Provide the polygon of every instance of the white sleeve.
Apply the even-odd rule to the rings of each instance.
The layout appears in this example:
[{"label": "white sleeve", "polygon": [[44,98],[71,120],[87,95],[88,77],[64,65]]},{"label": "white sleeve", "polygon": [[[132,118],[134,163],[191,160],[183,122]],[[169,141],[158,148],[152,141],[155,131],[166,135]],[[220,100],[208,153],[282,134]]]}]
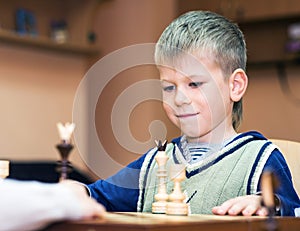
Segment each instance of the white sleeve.
[{"label": "white sleeve", "polygon": [[19,230],[32,230],[44,227],[51,222],[67,219],[80,219],[83,215],[81,207],[72,191],[62,185],[58,184],[42,183],[34,181],[30,181],[2,180],[0,183],[0,230],[10,231]]}]

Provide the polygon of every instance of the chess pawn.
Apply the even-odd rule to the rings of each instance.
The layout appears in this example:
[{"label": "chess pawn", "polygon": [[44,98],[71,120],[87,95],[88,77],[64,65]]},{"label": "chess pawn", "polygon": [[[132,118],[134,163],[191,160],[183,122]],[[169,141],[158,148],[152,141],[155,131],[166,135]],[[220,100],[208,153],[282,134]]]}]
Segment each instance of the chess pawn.
[{"label": "chess pawn", "polygon": [[181,189],[181,183],[185,178],[185,166],[182,164],[175,164],[170,167],[170,177],[171,179],[174,183],[174,187],[173,191],[169,196],[169,202],[167,203],[167,207],[166,214],[171,215],[188,215],[188,205],[184,202],[186,198],[184,194]]},{"label": "chess pawn", "polygon": [[155,202],[153,202],[152,207],[152,213],[155,213],[162,214],[166,213],[166,208],[167,204],[168,196],[166,188],[166,182],[167,176],[166,163],[168,159],[168,157],[165,152],[166,151],[158,151],[157,155],[156,155],[155,159],[158,165],[157,174],[158,181],[159,185],[158,186],[158,190],[157,194],[154,195]]},{"label": "chess pawn", "polygon": [[9,161],[7,160],[0,160],[0,180],[5,179],[9,174]]}]

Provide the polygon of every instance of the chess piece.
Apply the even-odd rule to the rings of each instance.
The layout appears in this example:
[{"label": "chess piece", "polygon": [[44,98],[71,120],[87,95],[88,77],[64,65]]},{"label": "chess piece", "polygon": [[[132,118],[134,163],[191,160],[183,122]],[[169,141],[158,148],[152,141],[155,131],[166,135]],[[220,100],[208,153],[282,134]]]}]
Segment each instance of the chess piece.
[{"label": "chess piece", "polygon": [[68,159],[70,153],[73,148],[73,146],[71,143],[71,136],[74,130],[75,126],[75,124],[71,123],[66,123],[64,126],[62,123],[58,123],[57,126],[60,138],[61,138],[61,143],[57,145],[56,146],[56,147],[59,151],[60,156],[62,161],[58,161],[58,167],[57,169],[59,173],[60,171],[60,177],[59,182],[68,178],[68,173],[72,171],[72,166]]},{"label": "chess piece", "polygon": [[155,202],[152,203],[152,213],[162,214],[166,213],[166,208],[167,204],[168,196],[166,188],[166,182],[167,176],[166,163],[168,159],[168,157],[165,152],[167,141],[166,141],[162,144],[160,140],[157,144],[158,150],[158,151],[155,157],[158,167],[157,172],[158,184],[158,190],[157,194],[154,195]]},{"label": "chess piece", "polygon": [[169,201],[167,204],[166,214],[171,215],[188,215],[188,207],[187,203],[184,202],[186,198],[184,194],[181,189],[181,183],[185,178],[185,166],[182,164],[175,164],[170,167],[170,177],[171,179],[174,183],[174,187],[173,191],[169,196]]},{"label": "chess piece", "polygon": [[5,179],[9,174],[9,161],[7,160],[0,160],[0,180]]},{"label": "chess piece", "polygon": [[70,161],[68,160],[69,156],[70,153],[73,148],[73,145],[69,143],[63,143],[56,145],[56,147],[59,151],[60,157],[61,155],[61,159],[62,160],[58,161],[58,167],[57,169],[59,173],[60,171],[60,177],[59,181],[66,180],[68,177],[68,172],[69,174],[72,170],[72,166]]},{"label": "chess piece", "polygon": [[268,211],[268,218],[266,221],[266,227],[267,231],[274,231],[278,229],[277,224],[275,219],[274,218],[277,205],[276,204],[276,197],[274,193],[275,189],[278,187],[279,183],[273,172],[269,171],[264,171],[261,178],[262,201],[262,205],[266,207]]}]

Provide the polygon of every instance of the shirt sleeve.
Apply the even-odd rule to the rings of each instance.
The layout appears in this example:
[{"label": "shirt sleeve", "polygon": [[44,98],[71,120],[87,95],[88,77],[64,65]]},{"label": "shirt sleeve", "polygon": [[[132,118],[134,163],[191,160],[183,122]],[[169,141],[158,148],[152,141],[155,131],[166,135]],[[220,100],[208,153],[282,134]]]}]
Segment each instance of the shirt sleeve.
[{"label": "shirt sleeve", "polygon": [[139,177],[141,168],[146,154],[145,154],[135,161],[131,163],[114,175],[105,180],[99,180],[87,186],[89,189],[93,198],[106,207],[107,211],[115,211],[119,212],[123,211],[130,212],[137,212],[137,204],[139,193]]},{"label": "shirt sleeve", "polygon": [[[273,171],[279,182],[279,186],[275,191],[275,192],[279,199],[281,204],[280,213],[281,216],[295,216],[295,212],[294,212],[296,208],[300,207],[300,203],[299,198],[293,186],[292,179],[292,177],[288,166],[282,154],[279,150],[275,149],[270,156],[265,165],[264,170],[269,170]],[[261,190],[260,187],[260,180],[259,183],[259,190]]]},{"label": "shirt sleeve", "polygon": [[8,230],[12,231],[17,230],[33,230],[42,228],[52,222],[62,220],[71,219],[69,220],[80,219],[84,214],[78,202],[78,198],[69,189],[62,185],[58,184],[42,183],[34,181],[26,181],[8,180],[9,179],[0,181],[0,218],[1,230]]}]

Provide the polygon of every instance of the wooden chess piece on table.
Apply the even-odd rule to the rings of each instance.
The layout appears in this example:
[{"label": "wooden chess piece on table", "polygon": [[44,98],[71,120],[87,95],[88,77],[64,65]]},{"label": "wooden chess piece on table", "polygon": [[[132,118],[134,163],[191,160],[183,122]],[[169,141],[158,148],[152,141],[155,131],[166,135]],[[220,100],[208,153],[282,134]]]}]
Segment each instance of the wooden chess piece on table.
[{"label": "wooden chess piece on table", "polygon": [[166,214],[171,215],[188,215],[188,206],[185,202],[186,197],[185,196],[181,189],[181,182],[186,178],[185,173],[185,166],[182,164],[175,164],[170,167],[170,172],[169,170],[171,180],[174,182],[174,187],[173,191],[169,196],[169,201],[167,204]]},{"label": "wooden chess piece on table", "polygon": [[64,143],[59,143],[61,144],[57,144],[56,147],[59,151],[60,157],[61,155],[61,159],[62,160],[58,161],[58,172],[60,172],[60,177],[59,181],[66,180],[68,177],[68,172],[69,174],[72,170],[72,166],[71,163],[68,159],[70,153],[73,148],[73,146],[72,144]]},{"label": "wooden chess piece on table", "polygon": [[58,167],[57,169],[60,174],[60,178],[59,181],[66,180],[68,177],[68,173],[72,171],[72,166],[69,160],[68,161],[69,155],[70,153],[73,148],[73,146],[71,143],[71,136],[75,128],[75,124],[71,123],[67,123],[64,125],[58,122],[57,126],[61,140],[61,143],[57,144],[56,147],[59,151],[59,152],[61,159],[58,163]]},{"label": "wooden chess piece on table", "polygon": [[0,181],[6,178],[9,174],[9,161],[7,160],[0,160]]},{"label": "wooden chess piece on table", "polygon": [[166,188],[167,172],[166,167],[166,163],[168,159],[168,157],[165,152],[167,142],[166,140],[163,144],[161,141],[158,141],[157,144],[158,151],[155,157],[158,167],[157,172],[158,184],[158,190],[157,194],[154,195],[155,202],[152,203],[152,213],[161,214],[167,213],[166,212],[166,208],[167,204],[168,196]]},{"label": "wooden chess piece on table", "polygon": [[274,193],[279,184],[278,180],[272,171],[264,171],[261,178],[262,201],[262,205],[265,206],[268,211],[268,218],[266,221],[266,230],[269,231],[274,231],[278,230],[277,223],[274,217],[276,214],[277,207],[279,203],[278,200],[276,204],[277,199]]}]

